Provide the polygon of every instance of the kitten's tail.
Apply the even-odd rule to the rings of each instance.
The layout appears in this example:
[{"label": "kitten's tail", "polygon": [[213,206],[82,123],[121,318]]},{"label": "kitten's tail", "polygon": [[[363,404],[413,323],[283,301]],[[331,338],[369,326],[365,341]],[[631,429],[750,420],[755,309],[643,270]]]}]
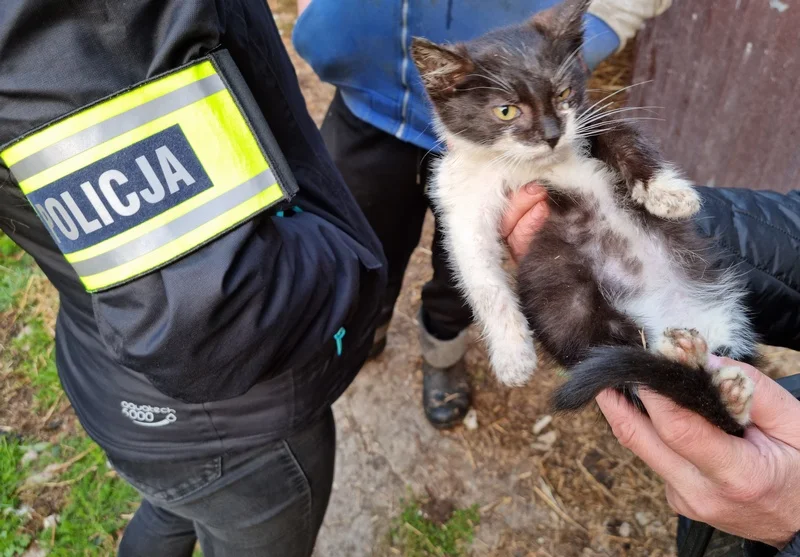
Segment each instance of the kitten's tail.
[{"label": "kitten's tail", "polygon": [[673,401],[680,406],[697,413],[730,434],[740,435],[744,427],[733,418],[723,402],[717,389],[712,382],[712,373],[703,369],[698,369],[671,360],[662,355],[649,352],[642,348],[626,346],[605,346],[591,349],[587,357],[568,371],[569,379],[555,391],[552,400],[555,410],[563,412],[579,410],[590,403],[605,388],[613,388],[631,393],[636,391],[631,387],[645,387]]}]

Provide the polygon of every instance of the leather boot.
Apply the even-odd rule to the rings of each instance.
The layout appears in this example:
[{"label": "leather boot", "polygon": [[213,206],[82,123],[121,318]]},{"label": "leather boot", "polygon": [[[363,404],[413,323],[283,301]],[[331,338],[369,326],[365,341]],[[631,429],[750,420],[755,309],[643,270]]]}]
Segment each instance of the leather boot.
[{"label": "leather boot", "polygon": [[471,391],[468,383],[464,358],[468,344],[468,333],[466,329],[453,339],[444,341],[436,338],[426,330],[420,318],[420,341],[423,357],[423,406],[427,419],[436,429],[445,429],[453,427],[462,421],[470,406],[471,400]]}]

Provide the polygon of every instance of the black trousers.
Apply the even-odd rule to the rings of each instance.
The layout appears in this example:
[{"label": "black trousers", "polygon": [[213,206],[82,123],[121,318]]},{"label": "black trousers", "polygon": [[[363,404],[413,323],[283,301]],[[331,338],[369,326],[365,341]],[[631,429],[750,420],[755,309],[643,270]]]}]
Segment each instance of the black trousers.
[{"label": "black trousers", "polygon": [[205,557],[310,557],[327,508],[333,481],[336,436],[333,413],[329,410],[320,421],[284,440],[242,451],[194,461],[156,462],[135,462],[115,459],[112,463],[119,475],[143,494],[143,502],[126,529],[119,548],[119,557],[191,557],[198,539]]},{"label": "black trousers", "polygon": [[[347,184],[382,244],[388,263],[388,286],[382,305],[380,326],[390,321],[411,254],[418,245],[426,212],[429,206],[426,190],[431,164],[435,156],[418,147],[403,141],[357,118],[347,107],[337,90],[321,128],[322,136],[333,159]],[[428,331],[442,340],[453,338],[472,323],[472,314],[457,288],[443,248],[442,233],[437,222],[432,248],[433,278],[422,288],[422,316]]]}]

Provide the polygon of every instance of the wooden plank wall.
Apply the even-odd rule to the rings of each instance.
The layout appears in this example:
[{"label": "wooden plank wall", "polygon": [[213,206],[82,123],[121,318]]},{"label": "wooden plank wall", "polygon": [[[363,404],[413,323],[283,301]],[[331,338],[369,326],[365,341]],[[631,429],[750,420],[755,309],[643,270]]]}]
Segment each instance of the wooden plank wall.
[{"label": "wooden plank wall", "polygon": [[637,40],[633,82],[653,81],[631,89],[628,103],[632,106],[659,106],[663,122],[642,121],[643,126],[659,143],[666,156],[678,164],[699,184],[787,191],[800,187],[800,0],[674,0],[672,7],[660,17],[650,21]]}]

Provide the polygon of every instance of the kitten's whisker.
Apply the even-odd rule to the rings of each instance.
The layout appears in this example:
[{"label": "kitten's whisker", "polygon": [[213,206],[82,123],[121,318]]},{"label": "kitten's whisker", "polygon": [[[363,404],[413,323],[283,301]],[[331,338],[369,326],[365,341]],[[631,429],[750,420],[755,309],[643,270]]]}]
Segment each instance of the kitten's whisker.
[{"label": "kitten's whisker", "polygon": [[563,76],[563,74],[567,69],[573,60],[578,54],[580,52],[584,45],[582,44],[572,51],[572,52],[560,65],[554,75],[553,80],[555,82],[559,81]]},{"label": "kitten's whisker", "polygon": [[612,101],[600,107],[593,110],[588,110],[580,114],[576,120],[576,123],[580,122],[597,114],[601,113],[608,107],[614,104],[616,101]]},{"label": "kitten's whisker", "polygon": [[601,99],[589,107],[587,110],[590,110],[607,100],[621,93],[634,87],[639,86],[650,83],[654,80],[646,80],[648,81],[639,82],[622,88],[612,93]]},{"label": "kitten's whisker", "polygon": [[583,124],[594,120],[618,113],[636,110],[642,110],[656,114],[658,114],[653,109],[662,109],[665,107],[653,106],[647,106],[643,107],[622,107],[603,112],[597,111],[588,116],[583,115],[576,120],[576,124],[579,123]]},{"label": "kitten's whisker", "polygon": [[482,86],[477,86],[479,87],[475,87],[464,89],[460,88],[456,88],[456,91],[462,92],[471,91],[482,89],[496,90],[506,93],[504,92],[508,92],[498,87]]},{"label": "kitten's whisker", "polygon": [[641,110],[654,114],[659,114],[655,111],[649,109],[663,109],[663,107],[649,106],[647,107],[628,107],[616,109],[610,111],[595,115],[588,119],[576,121],[576,125],[579,127],[596,122],[613,115],[632,111]]},{"label": "kitten's whisker", "polygon": [[432,123],[430,121],[425,127],[415,138],[416,139],[418,139],[420,137],[431,127]]},{"label": "kitten's whisker", "polygon": [[667,121],[663,118],[645,117],[628,117],[626,118],[621,118],[595,122],[590,125],[582,127],[578,131],[582,132],[609,125],[631,122],[641,120],[646,120]]},{"label": "kitten's whisker", "polygon": [[577,138],[581,138],[583,139],[595,136],[611,131],[618,131],[624,128],[617,126],[609,126],[607,127],[602,127],[594,128],[590,130],[582,131],[580,135],[576,135]]},{"label": "kitten's whisker", "polygon": [[576,120],[576,125],[581,125],[586,123],[615,113],[636,110],[643,110],[656,114],[652,109],[662,109],[665,107],[657,106],[631,107],[621,107],[607,111],[603,110],[616,102],[612,101],[594,110],[588,110],[579,115],[579,116]]},{"label": "kitten's whisker", "polygon": [[474,77],[486,79],[495,84],[499,86],[501,90],[513,96],[513,88],[511,88],[509,84],[494,74],[483,68],[487,73],[483,75],[477,74],[469,74],[465,77]]},{"label": "kitten's whisker", "polygon": [[[583,139],[599,135],[610,131],[614,131],[623,130],[624,128],[617,126],[610,126],[608,127],[601,127],[595,128],[593,127],[587,130],[581,130],[580,134],[576,134],[575,137],[579,139]],[[651,120],[666,121],[665,119],[655,118],[634,118],[633,120]]]},{"label": "kitten's whisker", "polygon": [[432,148],[427,151],[426,152],[420,159],[420,161],[417,170],[418,170],[418,172],[422,165],[425,158],[435,149],[436,149],[446,142],[445,141],[444,139],[440,139],[442,140],[437,141]]},{"label": "kitten's whisker", "polygon": [[554,81],[557,81],[563,78],[563,72],[565,72],[573,60],[576,58],[580,51],[593,41],[598,38],[610,33],[609,31],[605,31],[590,38],[589,40],[583,41],[581,45],[577,47],[559,67],[554,77]]}]

